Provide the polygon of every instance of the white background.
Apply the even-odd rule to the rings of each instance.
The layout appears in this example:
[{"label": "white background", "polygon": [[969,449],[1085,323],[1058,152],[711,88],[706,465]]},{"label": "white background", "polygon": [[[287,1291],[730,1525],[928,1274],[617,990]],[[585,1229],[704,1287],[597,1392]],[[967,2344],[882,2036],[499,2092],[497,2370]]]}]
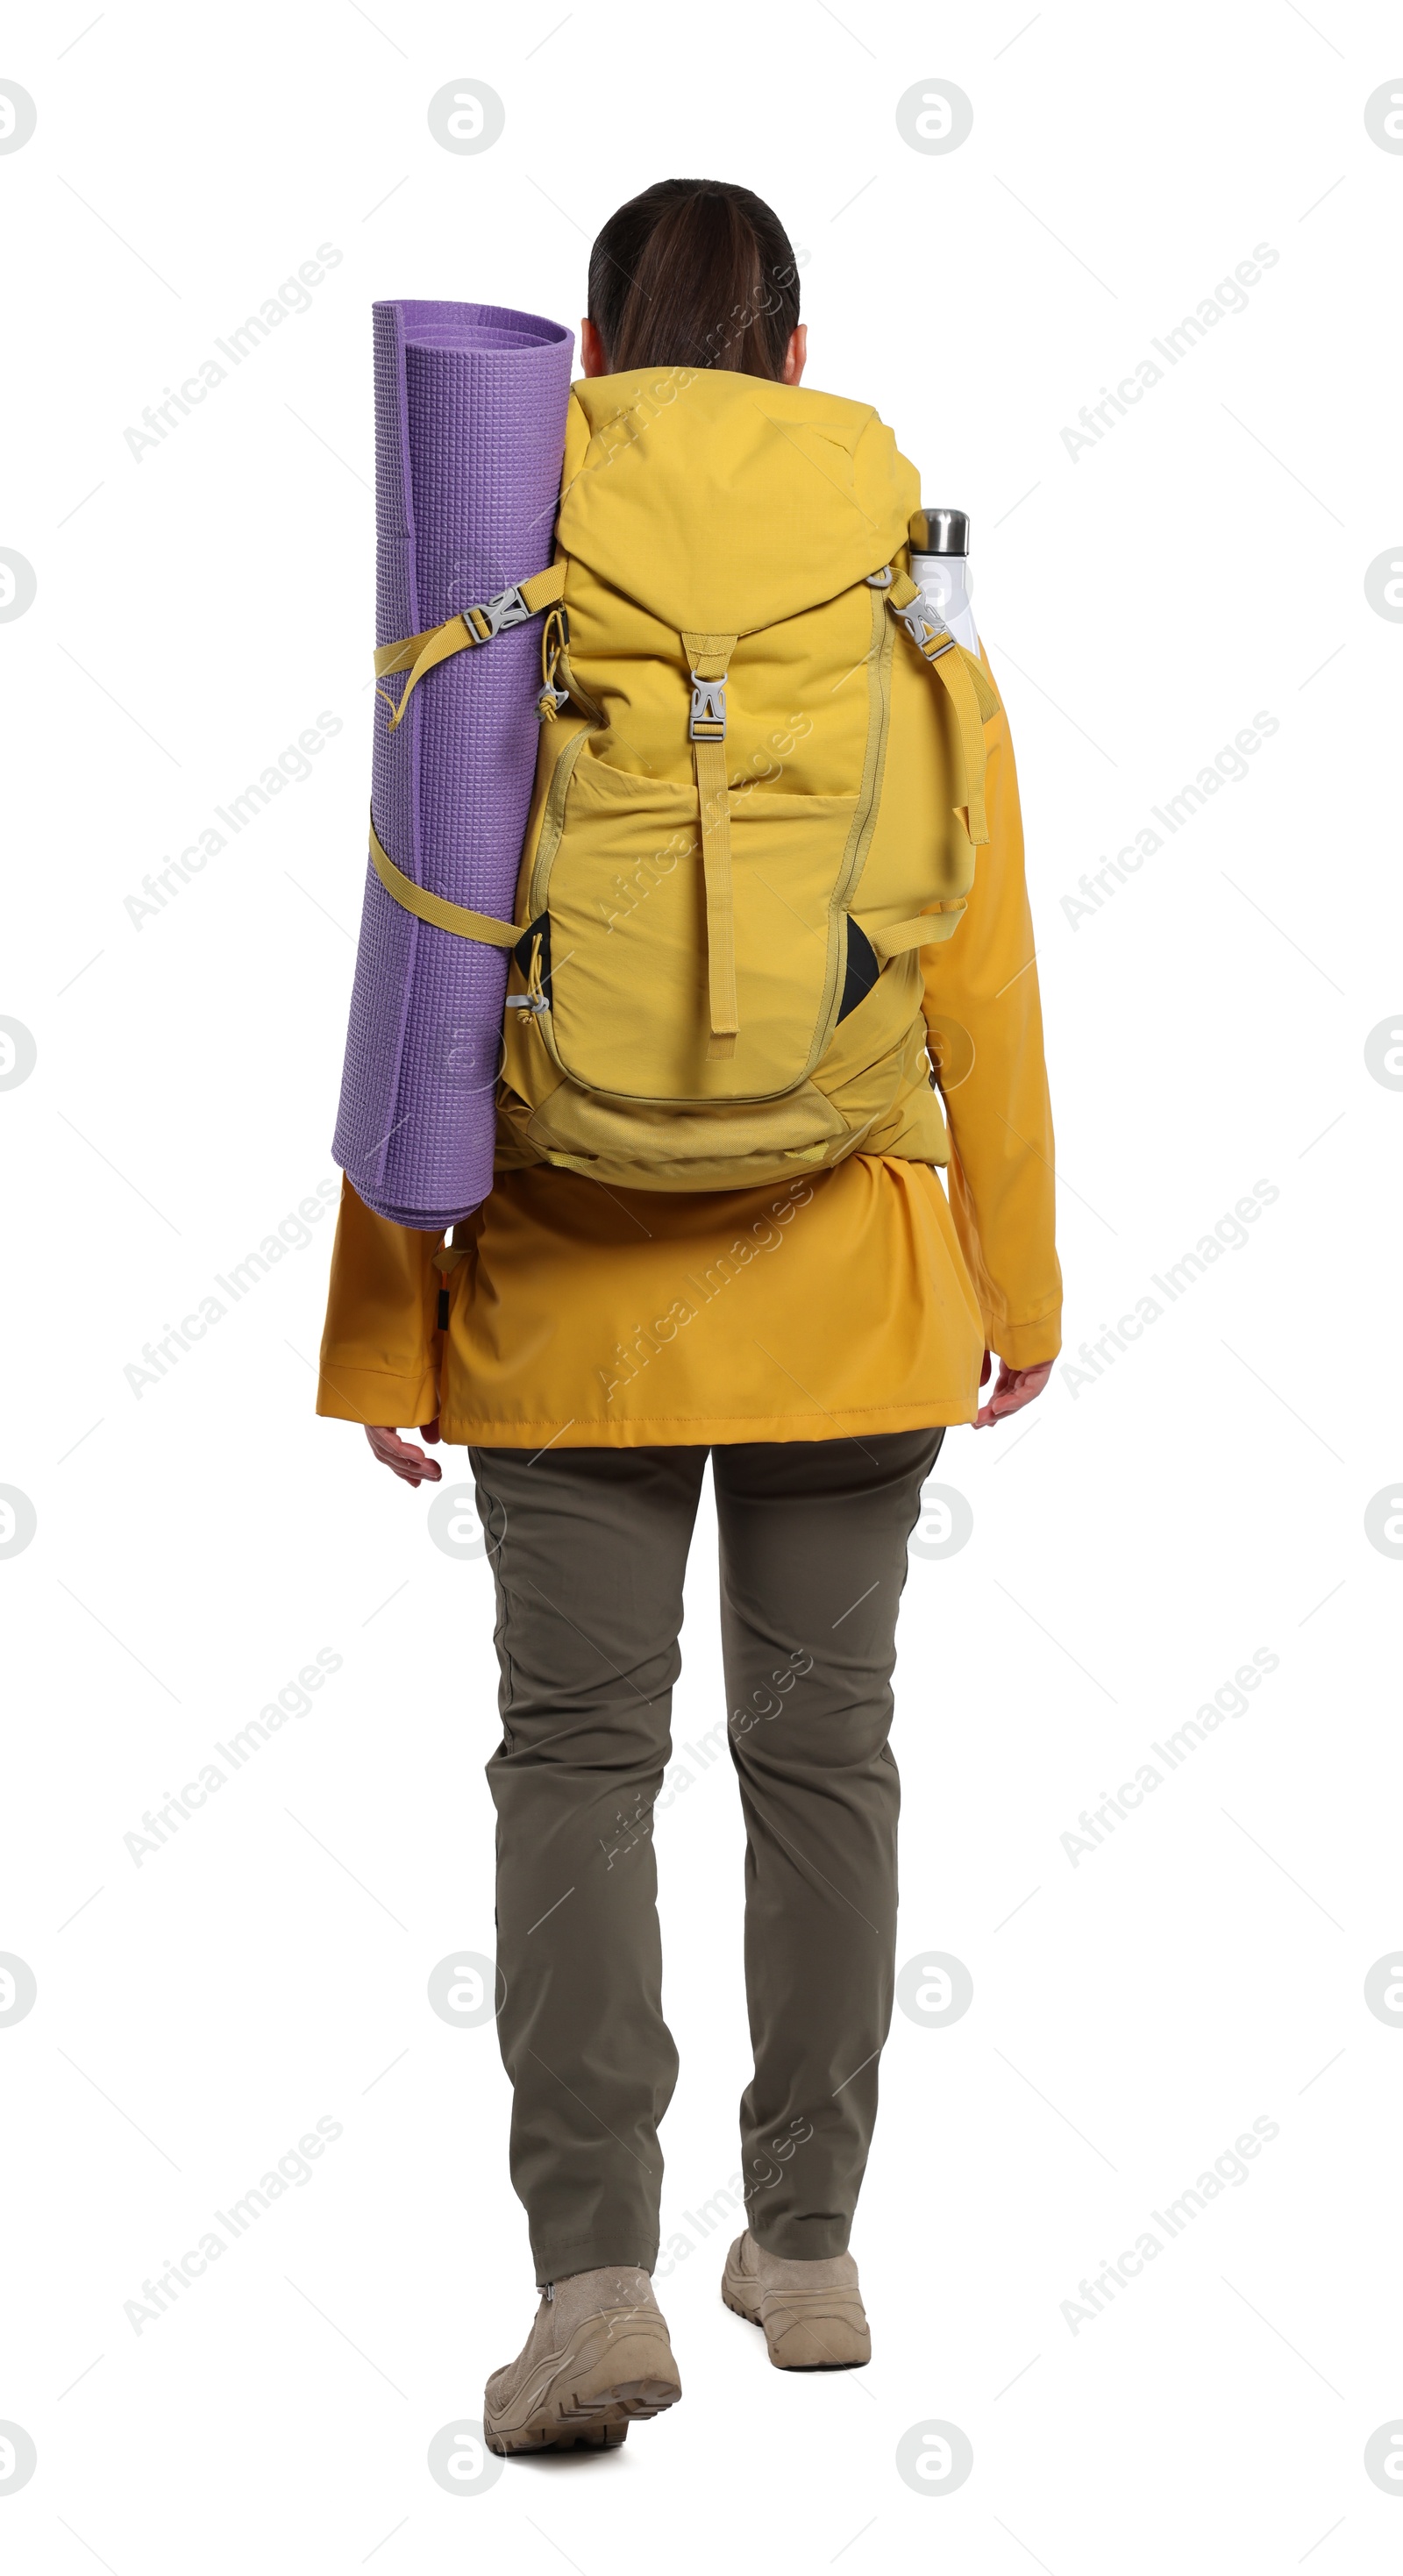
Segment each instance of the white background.
[{"label": "white background", "polygon": [[[1,1012],[33,1032],[37,1069],[4,1093],[7,1397],[0,1480],[32,1499],[38,1535],[0,1565],[9,1643],[2,1947],[33,1968],[38,2001],[0,2037],[8,2139],[0,2411],[38,2446],[35,2475],[0,2498],[16,2569],[456,2568],[605,2571],[624,2560],[984,2571],[1397,2566],[1403,2505],[1365,2474],[1365,2442],[1399,2415],[1397,2189],[1402,2032],[1365,2007],[1365,1975],[1399,1938],[1396,1562],[1365,1536],[1365,1509],[1401,1468],[1393,1334],[1398,1092],[1369,1073],[1365,1040],[1399,1006],[1397,793],[1386,773],[1403,629],[1368,604],[1365,570],[1403,538],[1396,476],[1398,156],[1369,139],[1364,102],[1403,70],[1396,13],[1378,6],[981,9],[534,8],[109,6],[10,11],[0,64],[38,103],[36,134],[0,164],[9,251],[1,541],[35,568],[34,606],[1,627],[8,881]],[[930,1943],[972,1971],[974,2004],[947,2030],[897,2014],[856,2237],[876,2346],[867,2372],[789,2379],[717,2297],[727,2225],[687,2222],[732,2174],[744,2047],[739,1809],[723,1759],[659,1817],[669,2010],[684,2068],[666,2130],[667,2310],[687,2395],[615,2455],[519,2464],[456,2496],[430,2478],[425,2451],[523,2339],[534,2298],[493,2027],[449,2028],[425,1998],[437,1962],[492,1947],[491,1807],[480,1769],[497,1738],[488,1569],[430,1544],[427,1507],[311,1408],[330,1223],[138,1397],[123,1371],[326,1178],[364,861],[372,627],[370,299],[435,295],[517,303],[578,324],[589,240],[616,203],[669,172],[738,177],[772,200],[801,248],[812,383],[875,402],[938,502],[972,513],[977,608],[1018,744],[1059,1138],[1068,1353],[1095,1339],[1260,1179],[1280,1195],[1132,1347],[997,1435],[952,1433],[937,1473],[973,1505],[969,1546],[913,1563],[903,1617],[896,1744],[905,1782],[902,1962]],[[139,1868],[123,1838],[324,1647],[343,1662],[312,1704]],[[122,434],[325,242],[344,254],[299,314],[139,461]],[[274,805],[139,928],[123,901],[326,709],[343,728]],[[123,2306],[324,2116],[343,2134],[222,2260],[137,2335]],[[1261,1647],[1280,1661],[1253,1697],[1075,1868],[1061,1837]],[[1062,2305],[1260,2117],[1280,2134],[1104,2311],[1073,2331]],[[1074,928],[1061,901],[1263,710],[1279,729],[1159,853]],[[1263,243],[1277,264],[1134,409],[1073,460],[1061,434]],[[709,1522],[692,1563],[678,1744],[721,1715]],[[426,103],[458,77],[495,87],[507,127],[480,157],[439,147]],[[970,139],[947,156],[908,147],[895,103],[943,77],[974,102]],[[898,2475],[900,2437],[932,2419],[963,2429],[975,2468],[956,2494]]]}]

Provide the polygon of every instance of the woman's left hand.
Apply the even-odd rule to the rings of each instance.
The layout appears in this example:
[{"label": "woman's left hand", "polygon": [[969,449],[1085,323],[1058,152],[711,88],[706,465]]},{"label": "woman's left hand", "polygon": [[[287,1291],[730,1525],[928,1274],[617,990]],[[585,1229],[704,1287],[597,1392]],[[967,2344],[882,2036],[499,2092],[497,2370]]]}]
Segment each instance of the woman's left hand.
[{"label": "woman's left hand", "polygon": [[[997,1379],[990,1398],[979,1410],[974,1427],[990,1426],[1023,1408],[1041,1393],[1049,1380],[1053,1363],[1049,1361],[1030,1368],[1012,1369],[1000,1359]],[[991,1369],[991,1354],[986,1350],[980,1380],[981,1388],[988,1382]]]}]

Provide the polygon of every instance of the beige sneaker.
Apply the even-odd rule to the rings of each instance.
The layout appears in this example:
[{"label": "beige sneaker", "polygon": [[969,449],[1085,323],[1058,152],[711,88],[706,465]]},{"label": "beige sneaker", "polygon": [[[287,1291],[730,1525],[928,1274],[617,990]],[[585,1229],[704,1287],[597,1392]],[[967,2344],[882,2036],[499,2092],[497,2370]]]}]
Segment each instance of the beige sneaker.
[{"label": "beige sneaker", "polygon": [[521,2355],[489,2378],[484,2399],[484,2432],[489,2449],[498,2454],[548,2448],[613,2447],[625,2440],[630,2420],[652,2417],[678,2400],[682,2392],[666,2326],[645,2271],[628,2267],[591,2270],[563,2278],[545,2291]]},{"label": "beige sneaker", "polygon": [[768,2254],[747,2231],[730,2249],[723,2274],[722,2295],[726,2306],[764,2328],[771,2363],[786,2370],[857,2367],[871,2360],[870,2333],[860,2293],[857,2266],[851,2254],[815,2259],[785,2259]]}]

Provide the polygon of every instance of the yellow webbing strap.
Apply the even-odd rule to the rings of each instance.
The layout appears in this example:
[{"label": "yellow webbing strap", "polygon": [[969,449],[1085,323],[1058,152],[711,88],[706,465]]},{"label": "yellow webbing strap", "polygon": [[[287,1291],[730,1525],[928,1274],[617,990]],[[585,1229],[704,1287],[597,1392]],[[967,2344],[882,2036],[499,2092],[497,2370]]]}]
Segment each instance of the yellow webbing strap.
[{"label": "yellow webbing strap", "polygon": [[868,929],[866,935],[880,963],[884,964],[895,956],[930,943],[945,935],[936,929],[930,916],[962,913],[966,907],[966,898],[961,897],[930,904],[922,914],[880,930]]},{"label": "yellow webbing strap", "polygon": [[[377,677],[408,669],[408,681],[396,707],[385,691],[378,692],[392,706],[391,731],[400,723],[417,682],[431,669],[452,655],[490,640],[506,624],[513,624],[558,604],[563,596],[567,566],[561,561],[509,588],[492,601],[457,614],[435,629],[375,649],[374,666]],[[505,620],[500,612],[508,605]]]},{"label": "yellow webbing strap", "polygon": [[[738,1017],[729,798],[725,748],[724,689],[729,662],[738,638],[734,635],[683,630],[682,641],[694,683],[692,729],[706,903],[709,1025],[708,1059],[717,1060],[733,1057],[738,1031]],[[707,700],[710,712],[699,713],[698,700]],[[694,684],[720,684],[710,692]]]},{"label": "yellow webbing strap", "polygon": [[729,801],[724,743],[715,741],[697,741],[694,748],[699,805],[706,904],[710,1035],[707,1053],[713,1059],[733,1056],[738,1027],[733,898],[729,821]]},{"label": "yellow webbing strap", "polygon": [[[972,845],[986,845],[989,837],[984,798],[986,754],[982,725],[998,711],[999,702],[981,662],[956,644],[946,628],[934,627],[925,617],[922,635],[912,638],[949,693],[960,739],[966,804],[955,808]],[[906,623],[905,613],[921,595],[917,585],[906,572],[894,567],[893,580],[885,594],[889,608]]]},{"label": "yellow webbing strap", "polygon": [[522,936],[520,927],[449,902],[420,887],[391,861],[376,832],[372,816],[369,827],[371,859],[380,878],[390,895],[407,911],[443,930],[503,949],[513,949]]}]

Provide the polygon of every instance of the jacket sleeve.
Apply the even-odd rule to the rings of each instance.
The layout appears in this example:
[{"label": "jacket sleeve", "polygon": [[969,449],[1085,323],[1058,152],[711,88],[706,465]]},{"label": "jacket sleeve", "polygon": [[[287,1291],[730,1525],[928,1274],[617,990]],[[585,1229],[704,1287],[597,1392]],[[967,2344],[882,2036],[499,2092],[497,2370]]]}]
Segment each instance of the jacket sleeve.
[{"label": "jacket sleeve", "polygon": [[431,1258],[442,1236],[401,1227],[374,1215],[343,1176],[320,1361],[316,1411],[321,1415],[377,1426],[406,1427],[428,1423],[437,1411],[441,1337],[435,1329],[440,1278]]},{"label": "jacket sleeve", "polygon": [[960,1243],[983,1313],[986,1345],[1012,1368],[1030,1367],[1055,1357],[1060,1347],[1061,1276],[1054,1241],[1053,1138],[1032,925],[1027,896],[1018,785],[1007,719],[1001,707],[986,729],[988,843],[978,853],[974,884],[958,929],[947,942],[926,951],[925,1008],[931,1054],[941,1086],[950,1131],[949,1202]]}]

